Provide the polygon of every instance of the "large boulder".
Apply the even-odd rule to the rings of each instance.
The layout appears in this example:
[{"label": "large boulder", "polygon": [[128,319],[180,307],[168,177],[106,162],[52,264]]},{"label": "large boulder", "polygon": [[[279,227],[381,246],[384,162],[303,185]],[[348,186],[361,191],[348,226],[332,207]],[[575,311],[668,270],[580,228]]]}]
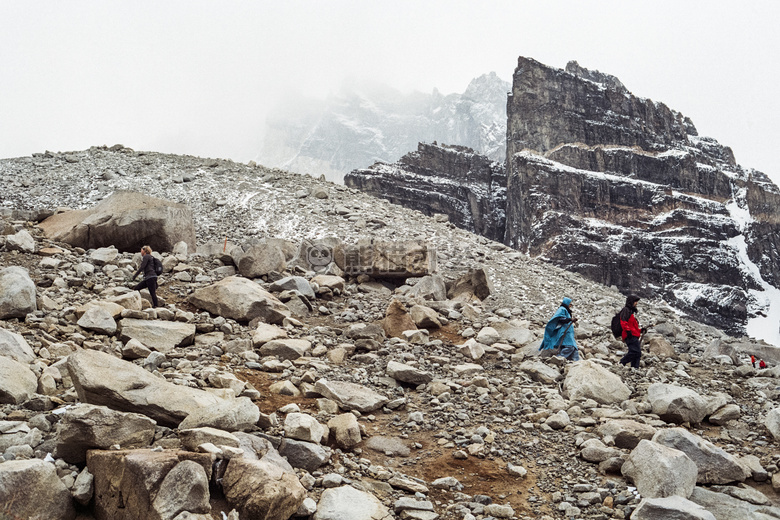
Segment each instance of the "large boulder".
[{"label": "large boulder", "polygon": [[195,306],[216,315],[245,322],[258,318],[262,321],[273,324],[281,323],[285,317],[289,317],[291,313],[287,307],[273,295],[251,280],[235,276],[231,276],[223,279],[216,283],[197,290],[189,297],[189,302]]},{"label": "large boulder", "polygon": [[628,419],[617,419],[608,421],[597,428],[597,433],[606,439],[609,438],[613,440],[615,446],[627,449],[633,449],[642,439],[651,440],[656,433],[656,429],[652,426]]},{"label": "large boulder", "polygon": [[385,520],[392,517],[388,509],[373,495],[364,491],[360,491],[350,486],[342,486],[327,489],[323,492],[317,507],[317,512],[313,515],[313,520]]},{"label": "large boulder", "polygon": [[28,365],[20,363],[8,357],[0,357],[0,404],[20,404],[29,400],[36,391],[38,386],[38,380],[34,372],[31,371]]},{"label": "large boulder", "polygon": [[428,275],[436,271],[436,253],[424,241],[410,241],[388,242],[366,240],[354,245],[345,245],[340,243],[332,250],[336,265],[347,274],[353,276],[365,274],[378,278],[404,278]]},{"label": "large boulder", "polygon": [[34,312],[37,308],[35,285],[31,279],[27,270],[18,266],[12,266],[4,269],[0,270],[0,319],[23,318],[29,313]]},{"label": "large boulder", "polygon": [[692,423],[700,423],[709,412],[710,406],[706,399],[691,389],[670,384],[660,383],[654,383],[648,387],[647,397],[652,407],[652,412],[668,422],[681,423],[687,422]]},{"label": "large boulder", "polygon": [[57,475],[57,471],[54,465],[39,459],[13,460],[0,464],[0,517],[5,517],[3,513],[7,506],[12,514],[9,518],[59,520],[73,520],[75,516],[75,509],[70,492]]},{"label": "large boulder", "polygon": [[112,245],[122,252],[137,252],[145,245],[149,245],[153,250],[164,251],[171,251],[176,243],[182,241],[186,242],[189,251],[195,251],[196,244],[195,229],[191,209],[185,205],[131,191],[118,190],[91,209],[69,211],[53,215],[39,224],[48,238],[86,249],[100,248]]},{"label": "large boulder", "polygon": [[84,329],[92,331],[99,334],[112,335],[117,331],[117,325],[110,311],[99,305],[90,305],[76,323]]},{"label": "large boulder", "polygon": [[88,350],[79,350],[68,356],[66,364],[80,401],[87,403],[106,406],[116,410],[143,414],[153,419],[163,426],[176,427],[183,419],[205,407],[215,407],[223,401],[220,397],[206,391],[170,383],[134,364],[98,351]]},{"label": "large boulder", "polygon": [[446,300],[447,296],[446,283],[440,275],[434,274],[423,277],[416,282],[407,293],[408,297],[438,301]]},{"label": "large boulder", "polygon": [[240,274],[248,278],[258,278],[266,275],[272,272],[281,272],[285,270],[286,266],[285,256],[281,249],[275,245],[270,243],[262,243],[250,247],[236,258],[236,265]]},{"label": "large boulder", "polygon": [[458,301],[468,302],[479,301],[483,300],[495,291],[485,268],[480,268],[471,270],[460,277],[453,282],[447,294],[447,298]]},{"label": "large boulder", "polygon": [[137,448],[149,446],[154,438],[156,422],[141,414],[119,412],[103,406],[97,406],[84,403],[79,403],[67,409],[58,424],[56,453],[58,457],[74,464],[82,464],[86,459],[86,450],[91,449],[107,449],[116,444],[124,448]]},{"label": "large boulder", "polygon": [[30,363],[36,359],[36,355],[23,336],[4,329],[0,327],[0,357],[6,357],[21,363]]},{"label": "large boulder", "polygon": [[751,475],[746,466],[739,462],[737,458],[706,440],[682,428],[660,429],[651,440],[662,445],[682,451],[696,464],[698,471],[697,483],[702,484],[725,484],[733,482],[742,482]]},{"label": "large boulder", "polygon": [[349,450],[361,442],[361,433],[359,424],[356,417],[353,413],[345,413],[336,416],[330,419],[327,424],[331,435],[334,441],[339,448]]},{"label": "large boulder", "polygon": [[178,322],[158,320],[146,320],[130,318],[121,319],[121,328],[120,337],[124,343],[134,339],[141,342],[144,346],[162,353],[166,353],[176,348],[192,344],[196,333],[196,326],[193,324]]},{"label": "large boulder", "polygon": [[210,512],[208,484],[212,473],[212,455],[208,454],[173,450],[155,451],[145,450],[90,450],[87,454],[87,467],[94,478],[94,514],[96,518],[118,520],[171,520],[183,512],[201,514]]},{"label": "large boulder", "polygon": [[295,474],[264,460],[251,460],[233,457],[228,464],[222,480],[225,497],[229,505],[237,510],[241,518],[269,520],[288,520],[298,509],[306,497],[306,491]]},{"label": "large boulder", "polygon": [[622,381],[619,377],[594,361],[586,360],[571,366],[564,381],[564,390],[570,400],[579,400],[592,399],[601,404],[616,404],[627,400],[631,394],[631,390]]},{"label": "large boulder", "polygon": [[684,452],[647,440],[642,440],[631,452],[621,468],[621,473],[632,481],[641,495],[647,498],[656,498],[677,495],[688,498],[696,485],[698,471],[695,463]]}]

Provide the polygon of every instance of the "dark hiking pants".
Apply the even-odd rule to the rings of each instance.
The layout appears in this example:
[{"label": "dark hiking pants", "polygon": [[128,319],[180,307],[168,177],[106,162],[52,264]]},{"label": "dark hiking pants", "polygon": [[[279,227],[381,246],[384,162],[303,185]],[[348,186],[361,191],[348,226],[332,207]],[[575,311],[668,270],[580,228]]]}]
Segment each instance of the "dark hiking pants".
[{"label": "dark hiking pants", "polygon": [[132,289],[140,292],[140,291],[145,288],[149,291],[152,301],[153,307],[156,308],[158,307],[158,302],[156,294],[157,286],[157,277],[152,277],[143,280]]},{"label": "dark hiking pants", "polygon": [[626,344],[628,348],[628,351],[619,362],[623,365],[629,364],[634,368],[639,368],[639,364],[641,356],[641,350],[639,338],[631,335],[628,335],[626,339]]}]

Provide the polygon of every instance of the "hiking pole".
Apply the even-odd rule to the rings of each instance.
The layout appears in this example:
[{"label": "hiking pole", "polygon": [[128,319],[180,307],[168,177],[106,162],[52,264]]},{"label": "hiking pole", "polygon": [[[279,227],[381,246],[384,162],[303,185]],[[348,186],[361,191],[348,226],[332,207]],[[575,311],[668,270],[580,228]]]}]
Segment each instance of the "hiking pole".
[{"label": "hiking pole", "polygon": [[553,355],[557,355],[559,354],[561,349],[562,343],[569,329],[573,325],[573,321],[568,324],[568,325],[561,336],[561,337],[556,345],[552,350],[553,350]]}]

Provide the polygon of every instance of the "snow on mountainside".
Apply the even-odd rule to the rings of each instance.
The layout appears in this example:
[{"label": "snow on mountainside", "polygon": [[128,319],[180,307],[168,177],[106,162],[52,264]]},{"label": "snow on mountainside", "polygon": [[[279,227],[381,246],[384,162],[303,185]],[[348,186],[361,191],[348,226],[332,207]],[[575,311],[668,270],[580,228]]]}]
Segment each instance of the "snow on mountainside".
[{"label": "snow on mountainside", "polygon": [[493,73],[474,78],[463,94],[442,95],[435,89],[430,95],[417,92],[407,94],[385,87],[367,87],[360,90],[347,88],[322,102],[297,97],[288,99],[267,118],[265,137],[257,162],[270,167],[278,167],[295,172],[323,174],[331,181],[342,182],[344,175],[354,169],[367,167],[378,161],[391,162],[417,147],[418,142],[444,142],[467,146],[493,160],[503,161],[505,156],[506,134],[506,97],[511,85]]}]

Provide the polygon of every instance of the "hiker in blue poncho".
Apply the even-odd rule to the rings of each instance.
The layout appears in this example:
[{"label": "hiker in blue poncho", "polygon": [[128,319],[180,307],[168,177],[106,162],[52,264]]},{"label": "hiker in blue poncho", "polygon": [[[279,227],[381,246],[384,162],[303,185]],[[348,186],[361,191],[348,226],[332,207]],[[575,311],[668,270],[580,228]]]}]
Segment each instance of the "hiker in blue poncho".
[{"label": "hiker in blue poncho", "polygon": [[559,355],[571,361],[579,361],[578,347],[574,338],[574,329],[573,324],[577,322],[577,318],[572,316],[571,307],[573,306],[571,298],[565,297],[561,305],[549,321],[545,328],[544,339],[538,350],[548,350],[560,347],[560,351]]}]

